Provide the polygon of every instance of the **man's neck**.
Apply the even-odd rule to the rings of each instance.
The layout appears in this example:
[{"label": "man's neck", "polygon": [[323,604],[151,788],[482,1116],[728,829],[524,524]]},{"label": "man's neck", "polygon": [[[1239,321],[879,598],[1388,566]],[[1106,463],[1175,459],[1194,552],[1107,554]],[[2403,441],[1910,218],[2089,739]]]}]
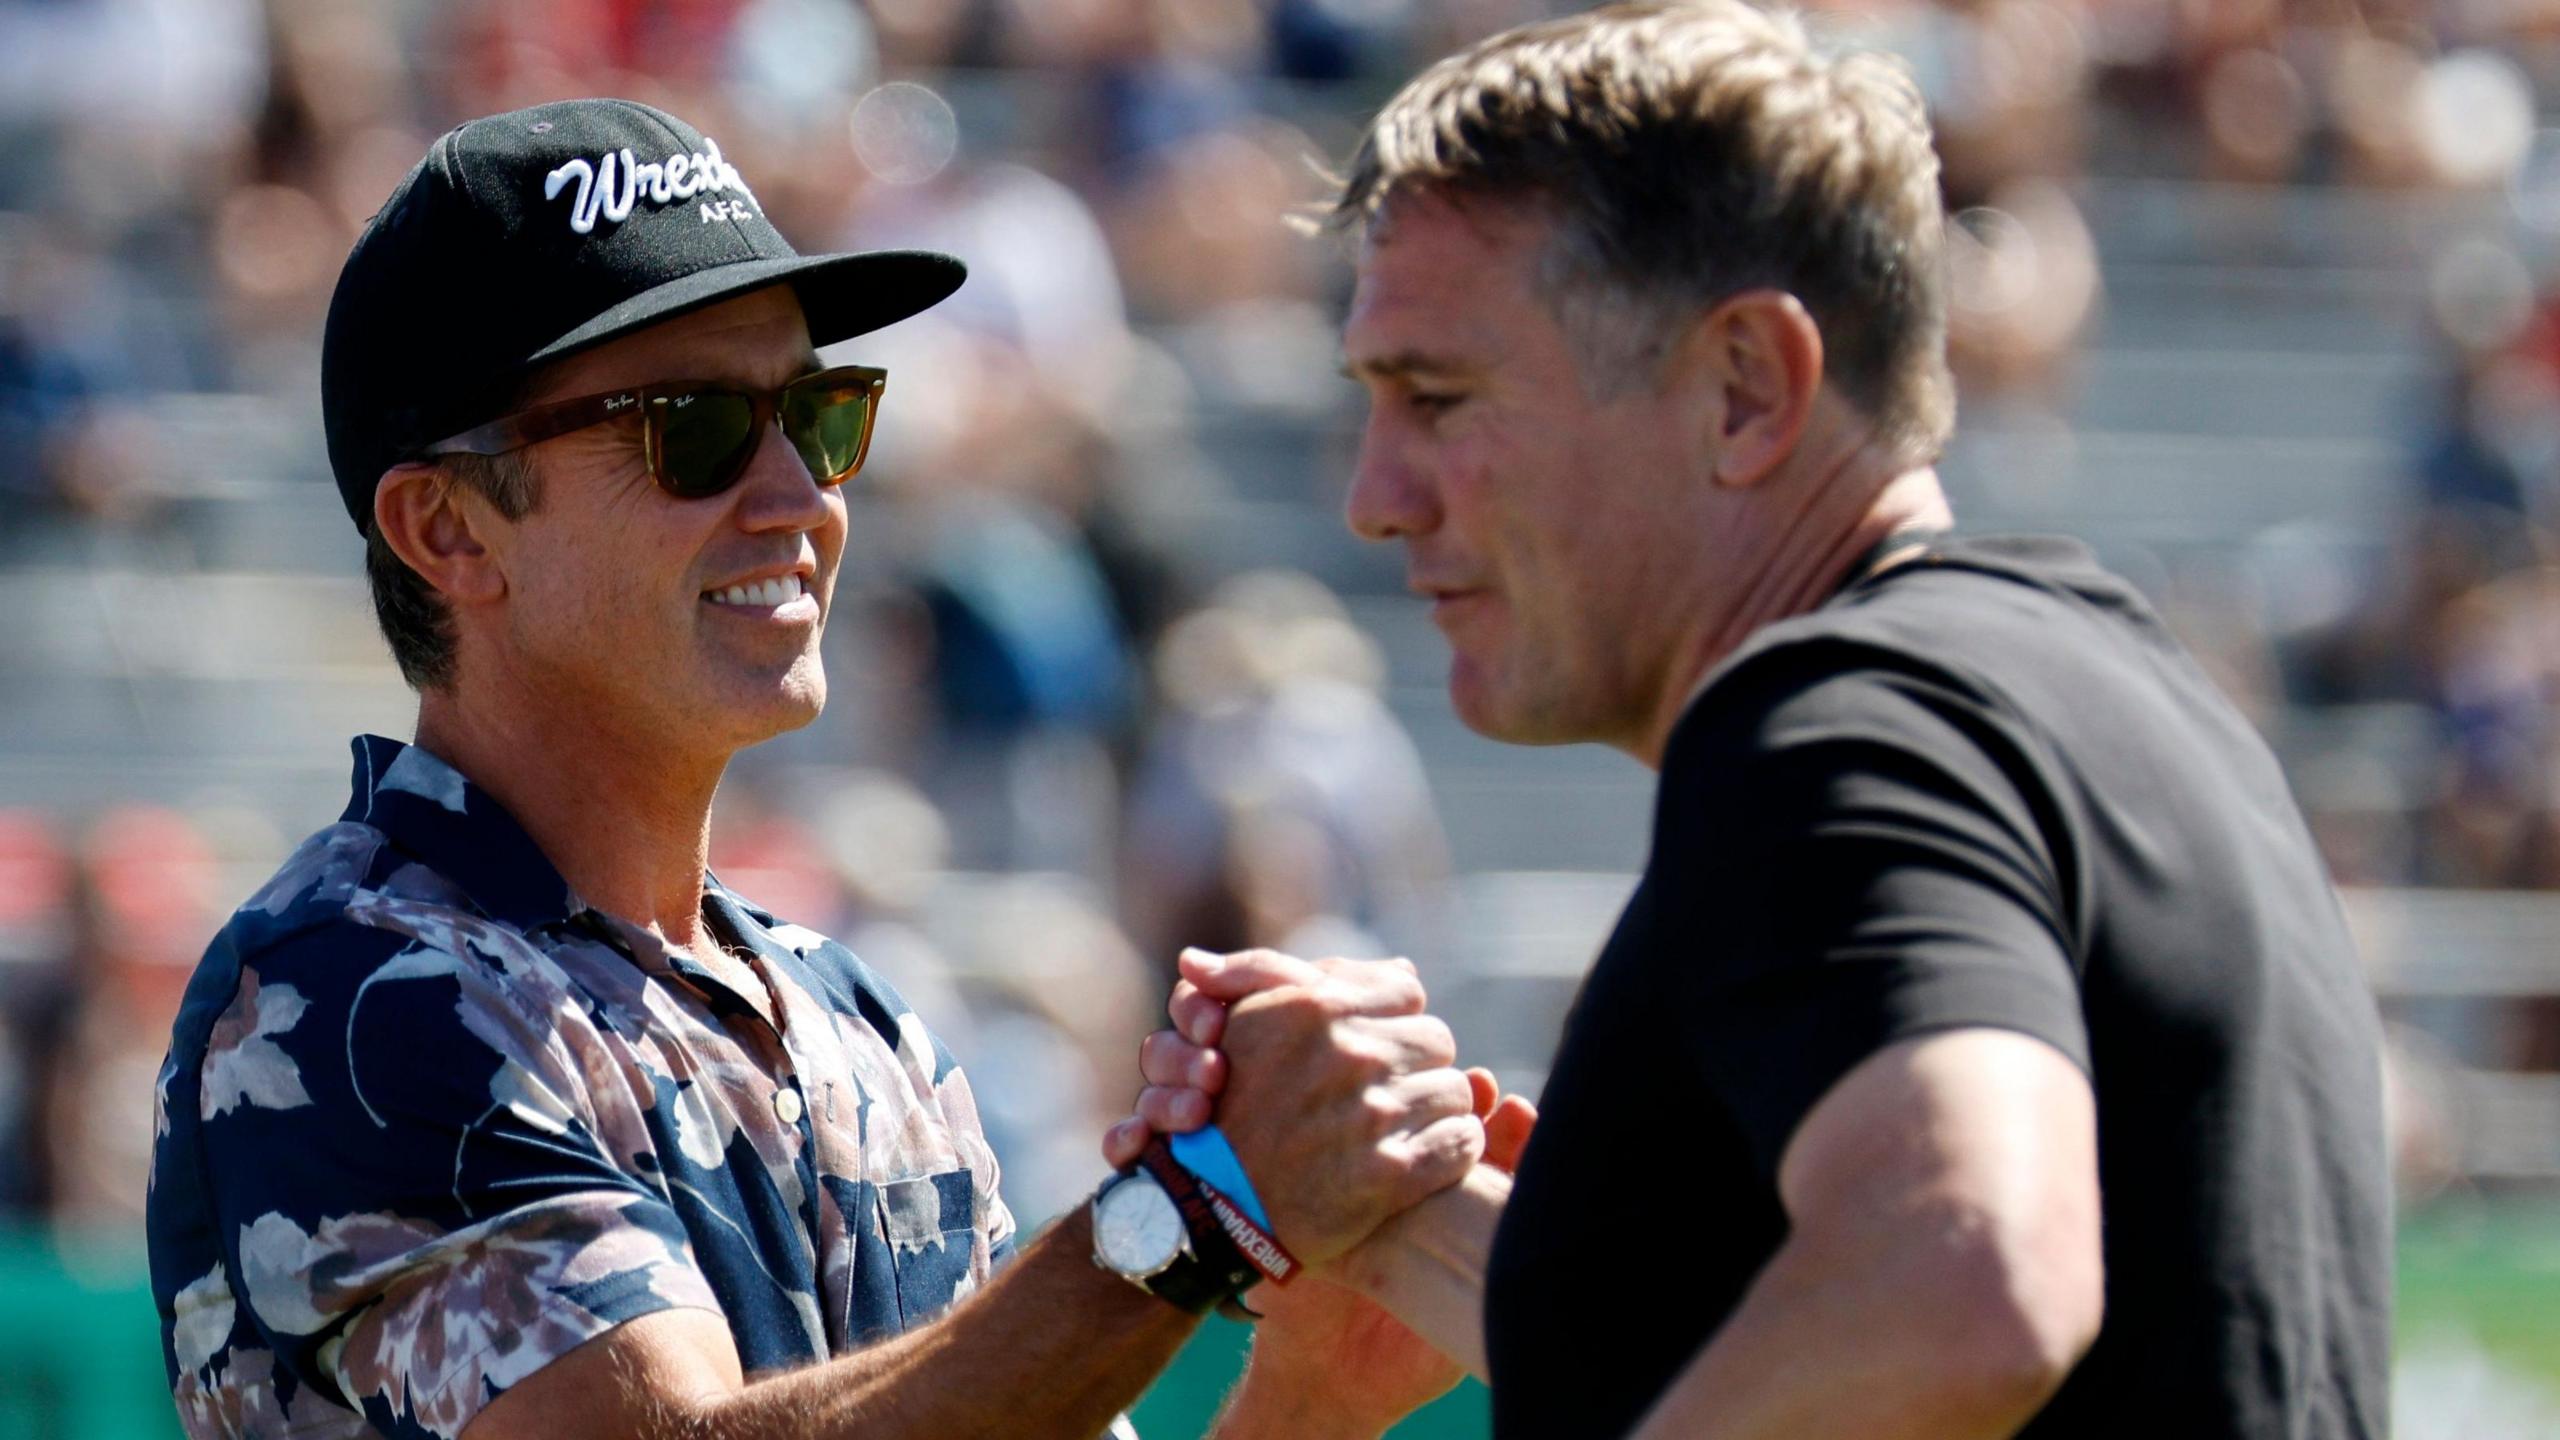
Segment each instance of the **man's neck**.
[{"label": "man's neck", "polygon": [[1873,452],[1860,447],[1820,463],[1793,477],[1773,477],[1765,500],[1776,518],[1750,556],[1748,581],[1737,590],[1737,602],[1714,617],[1669,669],[1656,712],[1630,752],[1649,768],[1659,770],[1672,731],[1708,676],[1762,627],[1816,609],[1854,578],[1850,571],[1865,560],[1897,558],[1882,544],[1899,531],[1951,527],[1952,514],[1934,469],[1886,464]]},{"label": "man's neck", "polygon": [[675,949],[703,948],[700,902],[707,857],[709,812],[727,756],[687,756],[593,722],[593,716],[561,714],[538,704],[509,704],[503,697],[429,690],[421,703],[415,742],[446,762],[506,808],[584,902],[656,933]]}]

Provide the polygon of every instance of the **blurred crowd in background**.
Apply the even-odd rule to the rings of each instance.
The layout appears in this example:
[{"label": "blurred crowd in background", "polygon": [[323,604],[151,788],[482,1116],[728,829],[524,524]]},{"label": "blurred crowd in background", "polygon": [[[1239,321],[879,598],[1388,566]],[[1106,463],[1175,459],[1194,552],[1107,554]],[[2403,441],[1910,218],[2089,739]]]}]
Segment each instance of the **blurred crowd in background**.
[{"label": "blurred crowd in background", "polygon": [[[575,94],[622,94],[678,111],[714,137],[802,250],[923,245],[966,257],[969,285],[934,313],[835,352],[893,374],[827,641],[835,700],[819,724],[743,756],[719,803],[714,868],[781,915],[840,937],[903,988],[973,1070],[1016,1209],[1039,1217],[1083,1194],[1181,944],[1417,956],[1509,1074],[1531,1084],[1610,893],[1488,876],[1631,869],[1641,857],[1643,774],[1515,759],[1451,732],[1429,630],[1397,595],[1396,558],[1361,552],[1334,520],[1359,400],[1335,370],[1345,255],[1290,228],[1376,104],[1422,62],[1543,10],[1520,0],[0,0],[0,601],[10,609],[0,650],[0,1210],[110,1249],[138,1233],[154,1073],[185,976],[223,915],[300,836],[334,818],[348,731],[406,721],[319,446],[318,335],[338,266],[361,225],[438,132],[467,117]],[[2507,893],[2560,886],[2560,295],[2560,143],[2539,118],[2560,91],[2560,5],[2543,0],[1859,0],[1816,8],[1826,29],[1907,56],[1935,110],[1956,237],[1954,336],[1968,435],[1948,467],[1963,517],[2081,527],[2155,596],[2291,765],[2342,884]],[[2511,988],[2484,1005],[2457,985],[2397,1009],[2409,1046],[2445,1068],[2560,1073],[2560,1001]],[[2421,1066],[2408,1086],[2413,1185],[2459,1173]],[[1529,913],[1556,894],[1585,897],[1565,920]]]}]

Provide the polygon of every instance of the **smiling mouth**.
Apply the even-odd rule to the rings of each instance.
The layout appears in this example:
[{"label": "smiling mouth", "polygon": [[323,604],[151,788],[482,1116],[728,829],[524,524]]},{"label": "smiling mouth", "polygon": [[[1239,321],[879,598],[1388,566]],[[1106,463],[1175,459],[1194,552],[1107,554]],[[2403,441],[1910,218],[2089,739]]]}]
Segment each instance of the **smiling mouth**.
[{"label": "smiling mouth", "polygon": [[797,572],[761,581],[704,592],[704,598],[711,603],[744,608],[772,608],[787,604],[808,594],[803,579]]}]

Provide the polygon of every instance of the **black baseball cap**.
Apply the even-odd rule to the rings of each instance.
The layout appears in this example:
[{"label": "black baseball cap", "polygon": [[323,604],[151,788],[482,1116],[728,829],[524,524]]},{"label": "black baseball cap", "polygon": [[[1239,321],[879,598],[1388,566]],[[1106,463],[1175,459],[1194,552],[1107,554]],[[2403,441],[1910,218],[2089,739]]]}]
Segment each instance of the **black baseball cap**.
[{"label": "black baseball cap", "polygon": [[956,257],[916,250],[801,257],[768,222],[748,183],[714,142],[667,112],[623,99],[557,102],[471,121],[439,138],[362,232],[344,266],[325,323],[321,396],[330,461],[350,517],[367,531],[380,475],[432,443],[499,417],[531,369],[690,311],[785,281],[796,291],[814,344],[823,346],[899,321],[940,301],[959,287],[967,271]]}]

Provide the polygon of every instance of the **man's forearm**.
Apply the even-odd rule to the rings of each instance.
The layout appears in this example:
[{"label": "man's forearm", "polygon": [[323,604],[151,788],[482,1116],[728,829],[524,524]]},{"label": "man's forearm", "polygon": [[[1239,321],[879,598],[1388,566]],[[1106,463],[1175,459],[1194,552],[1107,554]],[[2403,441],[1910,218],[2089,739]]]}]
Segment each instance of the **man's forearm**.
[{"label": "man's forearm", "polygon": [[1320,1378],[1301,1374],[1283,1374],[1248,1358],[1246,1370],[1209,1433],[1210,1440],[1376,1440],[1401,1416],[1372,1420],[1353,1416],[1329,1399]]},{"label": "man's forearm", "polygon": [[980,1293],[928,1325],[834,1362],[752,1384],[709,1406],[699,1432],[709,1440],[867,1440],[1001,1437],[1005,1440],[1092,1440],[1151,1383],[1197,1327],[1198,1320],[1093,1265],[1089,1213],[1079,1207],[1033,1242]]},{"label": "man's forearm", "polygon": [[1512,1189],[1511,1175],[1489,1165],[1479,1165],[1461,1182],[1395,1217],[1338,1262],[1338,1277],[1379,1304],[1434,1347],[1479,1379],[1489,1381],[1483,1326],[1485,1277],[1495,1231]]},{"label": "man's forearm", "polygon": [[1241,1381],[1212,1432],[1215,1440],[1375,1440],[1414,1408],[1457,1382],[1456,1365],[1483,1377],[1482,1300],[1484,1271],[1511,1177],[1499,1168],[1479,1165],[1464,1181],[1394,1218],[1342,1258],[1296,1282],[1330,1291],[1343,1286],[1365,1298],[1350,1309],[1300,1291],[1254,1293],[1274,1310],[1256,1340]]}]

